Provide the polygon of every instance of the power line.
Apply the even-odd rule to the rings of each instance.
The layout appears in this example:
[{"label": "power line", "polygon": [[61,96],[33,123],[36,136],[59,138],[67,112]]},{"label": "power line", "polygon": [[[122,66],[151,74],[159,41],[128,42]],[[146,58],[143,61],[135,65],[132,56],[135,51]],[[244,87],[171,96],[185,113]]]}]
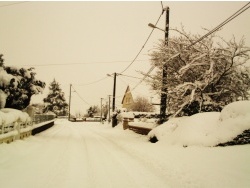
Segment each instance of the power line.
[{"label": "power line", "polygon": [[132,78],[138,79],[142,79],[140,78],[128,75],[120,74],[119,75]]},{"label": "power line", "polygon": [[91,105],[86,101],[84,100],[76,90],[77,89],[73,88],[73,85],[72,87],[81,100],[88,105]]},{"label": "power line", "polygon": [[154,70],[155,66],[152,66],[149,70],[139,82],[130,90],[132,91],[142,83],[146,78],[146,76],[147,78],[149,74]]},{"label": "power line", "polygon": [[[67,65],[65,66],[70,65],[80,65],[95,64],[107,64],[116,63],[120,63],[131,62],[129,61],[105,61],[101,62],[94,62],[78,63],[68,63],[52,64],[30,64],[18,65],[21,66],[31,66],[35,67],[44,66],[58,66]],[[138,61],[149,61],[147,60],[135,60]]]},{"label": "power line", "polygon": [[[124,70],[119,73],[121,73],[125,72],[135,61],[142,51],[147,43],[153,32],[155,28],[153,28],[149,35],[144,43],[142,47],[135,57],[132,61]],[[159,17],[155,24],[156,25],[157,25],[164,11],[164,9],[162,9],[162,12]]]},{"label": "power line", "polygon": [[[194,42],[192,43],[188,46],[187,45],[187,49],[199,42],[216,31],[226,24],[228,23],[235,18],[241,14],[249,8],[250,8],[250,6],[248,6],[250,3],[249,1],[248,3],[241,8],[228,18],[216,27],[210,31],[206,34],[201,37]],[[154,70],[155,66],[153,65],[140,81],[131,91],[132,91],[141,84],[150,73]],[[166,62],[166,63],[170,61],[171,59],[175,59],[174,58],[179,56],[180,54],[180,52],[179,52],[175,54],[170,57]]]},{"label": "power line", "polygon": [[82,86],[91,85],[99,82],[106,79],[107,78],[109,78],[109,76],[105,76],[107,77],[104,77],[100,79],[93,82],[88,83],[84,84],[75,84],[73,85]]},{"label": "power line", "polygon": [[[105,76],[107,77],[104,77],[100,79],[89,83],[81,84],[75,84],[73,85],[82,86],[91,85],[102,81],[108,78],[109,78],[109,76]],[[142,79],[137,77],[121,74],[119,74],[122,76],[129,77],[137,79]]]},{"label": "power line", "polygon": [[23,1],[21,2],[12,3],[1,5],[0,4],[0,8],[14,5],[21,4],[29,2],[30,1]]},{"label": "power line", "polygon": [[250,8],[250,6],[248,6],[250,3],[249,1],[248,3],[241,8],[228,18],[216,27],[206,34],[194,42],[190,44],[187,48],[188,48],[194,45],[202,40],[216,31],[222,27],[226,24],[231,21],[235,18],[241,14],[249,8]]},{"label": "power line", "polygon": [[163,3],[161,0],[162,13],[163,15],[164,10]]}]

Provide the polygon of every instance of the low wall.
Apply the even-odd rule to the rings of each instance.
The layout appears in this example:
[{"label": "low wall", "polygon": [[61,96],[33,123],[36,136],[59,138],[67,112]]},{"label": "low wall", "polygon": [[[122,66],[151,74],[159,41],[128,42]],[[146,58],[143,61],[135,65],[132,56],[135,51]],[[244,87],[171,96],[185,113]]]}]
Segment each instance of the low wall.
[{"label": "low wall", "polygon": [[35,115],[35,116],[32,121],[26,122],[19,122],[19,121],[11,123],[7,125],[3,124],[0,125],[0,144],[3,143],[9,143],[15,141],[13,140],[23,139],[32,135],[34,135],[46,130],[54,125],[54,120],[55,122],[54,116],[48,115]]},{"label": "low wall", "polygon": [[135,120],[132,118],[124,118],[123,121],[123,128],[124,130],[128,129],[134,131],[136,133],[144,135],[147,135],[152,129],[144,127],[135,126],[129,125],[129,122],[133,122]]},{"label": "low wall", "polygon": [[32,135],[34,135],[46,130],[50,128],[54,125],[54,119],[53,121],[49,121],[45,124],[39,127],[34,128],[31,132]]}]

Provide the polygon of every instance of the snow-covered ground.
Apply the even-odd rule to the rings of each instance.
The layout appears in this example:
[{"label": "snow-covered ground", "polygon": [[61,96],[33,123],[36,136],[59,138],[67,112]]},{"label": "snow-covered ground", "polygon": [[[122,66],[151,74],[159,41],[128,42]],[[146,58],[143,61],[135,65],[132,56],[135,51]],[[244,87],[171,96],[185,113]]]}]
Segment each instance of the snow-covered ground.
[{"label": "snow-covered ground", "polygon": [[149,134],[150,137],[157,137],[157,139],[165,144],[169,145],[192,146],[215,146],[221,143],[224,143],[232,140],[239,135],[244,131],[250,129],[250,101],[238,101],[229,104],[225,106],[221,112],[212,112],[200,113],[187,117],[173,118],[161,125],[152,130]]},{"label": "snow-covered ground", "polygon": [[179,188],[188,187],[192,188],[197,187],[219,187],[221,188],[250,187],[250,145],[235,146],[229,147],[203,147],[193,146],[187,147],[168,145],[163,142],[152,143],[148,142],[148,137],[136,134],[129,130],[123,130],[121,125],[114,128],[109,124],[102,124],[94,122],[69,122],[66,120],[56,120],[55,126],[42,133],[22,140],[18,140],[10,144],[0,144],[0,186],[6,188],[56,188],[93,188],[129,188],[165,188],[170,187]]}]

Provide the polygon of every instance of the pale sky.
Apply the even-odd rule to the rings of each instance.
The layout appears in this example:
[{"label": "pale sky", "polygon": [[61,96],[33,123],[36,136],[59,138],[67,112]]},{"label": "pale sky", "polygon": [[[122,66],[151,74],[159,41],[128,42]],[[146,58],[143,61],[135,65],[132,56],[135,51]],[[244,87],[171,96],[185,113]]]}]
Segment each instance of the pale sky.
[{"label": "pale sky", "polygon": [[[113,77],[107,77],[107,74],[118,73],[122,71],[130,64],[144,44],[151,30],[147,23],[155,23],[163,10],[160,1],[121,2],[117,1],[104,2],[28,2],[7,6],[13,3],[0,1],[0,51],[4,56],[6,66],[34,67],[38,79],[45,81],[47,85],[42,95],[33,97],[32,103],[39,103],[47,96],[49,83],[55,79],[59,82],[68,102],[70,82],[78,93],[72,92],[72,110],[85,112],[90,105],[100,105],[101,98],[107,99],[107,96],[113,94]],[[213,29],[247,3],[247,1],[223,2],[212,1],[208,2],[185,2],[163,1],[163,6],[170,6],[170,28],[180,28],[182,23],[187,32],[203,35],[207,33],[201,28]],[[228,40],[234,35],[238,41],[244,36],[246,45],[250,47],[250,8],[222,28],[218,34]],[[147,72],[151,66],[148,54],[158,42],[158,40],[164,38],[164,33],[159,30],[154,30],[153,34],[137,59],[123,74],[136,77],[142,77],[137,71]],[[117,98],[116,103],[119,108],[124,93],[128,85],[132,88],[138,83],[138,79],[118,75],[116,94]],[[135,98],[138,94],[149,98],[153,96],[156,102],[158,98],[153,95],[144,83],[131,92]],[[165,28],[165,12],[158,23],[158,27]],[[169,37],[176,34],[170,31]]]}]

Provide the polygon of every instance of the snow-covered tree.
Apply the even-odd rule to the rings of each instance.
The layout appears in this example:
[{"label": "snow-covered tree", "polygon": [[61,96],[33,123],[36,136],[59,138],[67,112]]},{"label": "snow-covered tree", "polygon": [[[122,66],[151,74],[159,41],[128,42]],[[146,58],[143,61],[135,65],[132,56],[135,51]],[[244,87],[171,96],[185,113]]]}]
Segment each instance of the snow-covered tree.
[{"label": "snow-covered tree", "polygon": [[88,110],[87,108],[87,113],[89,117],[95,117],[93,116],[97,114],[100,113],[100,108],[96,105],[92,105],[94,106],[90,106]]},{"label": "snow-covered tree", "polygon": [[154,111],[154,107],[149,101],[147,98],[141,96],[137,96],[134,101],[133,105],[132,106],[132,111],[143,112],[152,112]]},{"label": "snow-covered tree", "polygon": [[0,98],[1,108],[5,107],[8,108],[13,108],[21,110],[27,107],[30,103],[30,102],[32,95],[41,93],[45,87],[45,82],[40,81],[35,78],[36,73],[34,72],[34,68],[29,68],[29,69],[13,67],[5,66],[3,62],[5,62],[4,61],[1,54],[0,57],[0,84],[1,96]]},{"label": "snow-covered tree", "polygon": [[60,116],[64,116],[68,114],[68,105],[65,99],[64,94],[61,89],[59,84],[55,79],[50,83],[49,90],[50,90],[48,95],[47,97],[43,99],[45,103],[45,107],[44,112],[48,112],[51,111],[55,113],[55,114]]},{"label": "snow-covered tree", "polygon": [[[149,76],[148,80],[154,90],[160,95],[162,86],[162,71],[165,63],[166,63],[167,75],[167,84],[162,87],[167,87],[167,107],[168,113],[174,114],[175,116],[190,115],[200,112],[209,111],[220,111],[222,107],[233,101],[249,99],[250,81],[250,71],[249,67],[245,66],[249,59],[250,48],[246,47],[243,39],[238,42],[234,38],[228,42],[222,38],[213,34],[194,45],[190,45],[202,36],[189,34],[184,31],[184,29],[180,30],[174,29],[180,34],[177,36],[169,39],[168,46],[166,46],[163,40],[151,54],[152,63],[157,69],[156,74]],[[179,55],[173,58],[172,58],[175,54]]]}]

